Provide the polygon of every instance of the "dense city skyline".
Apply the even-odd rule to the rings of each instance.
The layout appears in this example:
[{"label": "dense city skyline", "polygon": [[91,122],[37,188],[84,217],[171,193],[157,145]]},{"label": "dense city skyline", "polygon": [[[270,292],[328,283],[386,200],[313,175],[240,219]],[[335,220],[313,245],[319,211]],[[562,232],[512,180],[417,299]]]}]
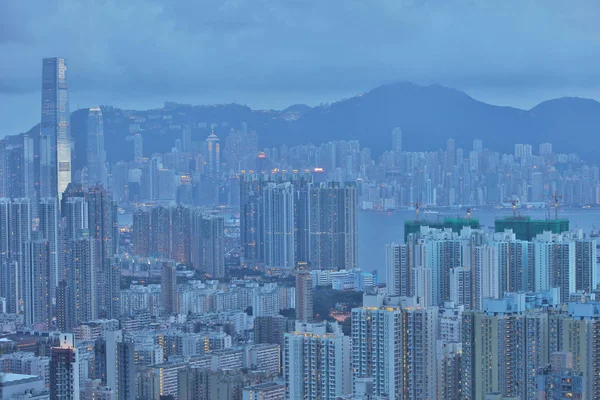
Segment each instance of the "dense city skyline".
[{"label": "dense city skyline", "polygon": [[[600,207],[599,101],[565,95],[600,97],[600,54],[590,40],[599,33],[600,6],[592,2],[485,1],[389,0],[373,3],[337,0],[324,3],[238,0],[216,3],[155,0],[108,1],[82,4],[73,0],[35,1],[31,4],[10,2],[0,15],[0,54],[11,54],[0,67],[0,161],[0,400],[579,400],[600,398]],[[476,98],[525,108],[490,105]],[[545,96],[558,98],[530,106]]]}]

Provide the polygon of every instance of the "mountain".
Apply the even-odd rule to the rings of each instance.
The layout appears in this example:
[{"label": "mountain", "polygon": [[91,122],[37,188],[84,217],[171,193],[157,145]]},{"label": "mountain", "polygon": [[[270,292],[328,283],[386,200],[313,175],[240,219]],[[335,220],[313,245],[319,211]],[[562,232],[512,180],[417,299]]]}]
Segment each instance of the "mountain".
[{"label": "mountain", "polygon": [[[197,106],[168,103],[161,110],[129,111],[111,107],[103,107],[106,146],[109,161],[132,159],[131,142],[126,141],[131,125],[139,125],[144,141],[144,155],[168,151],[181,136],[182,126],[193,125],[192,136],[195,141],[202,141],[212,128],[223,141],[231,128],[239,128],[244,121],[249,129],[258,132],[261,147],[312,143],[316,145],[326,141],[343,139],[360,141],[362,146],[370,147],[376,156],[391,147],[390,131],[396,126],[403,129],[403,148],[409,151],[432,151],[446,147],[447,138],[455,138],[455,146],[470,152],[474,138],[482,139],[485,147],[502,152],[513,152],[515,142],[532,144],[536,150],[538,143],[551,142],[557,152],[576,153],[586,160],[598,162],[600,157],[595,148],[595,139],[600,131],[600,103],[593,100],[577,98],[563,98],[546,101],[529,110],[491,105],[477,100],[460,91],[438,85],[424,86],[408,83],[395,83],[381,86],[360,95],[330,104],[313,107],[297,104],[282,110],[253,110],[248,107],[236,104]],[[87,110],[76,110],[72,117],[72,130],[76,143],[76,154],[83,160],[87,128]]]}]

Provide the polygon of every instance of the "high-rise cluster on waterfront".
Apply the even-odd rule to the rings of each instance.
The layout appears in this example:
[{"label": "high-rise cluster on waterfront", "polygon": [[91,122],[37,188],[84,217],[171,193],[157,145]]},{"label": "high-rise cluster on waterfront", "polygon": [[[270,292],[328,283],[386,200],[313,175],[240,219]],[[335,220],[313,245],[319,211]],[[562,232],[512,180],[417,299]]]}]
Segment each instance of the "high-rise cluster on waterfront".
[{"label": "high-rise cluster on waterfront", "polygon": [[[259,134],[240,121],[203,121],[202,108],[171,103],[149,111],[121,110],[106,106],[69,112],[66,59],[43,59],[41,123],[39,131],[0,140],[0,397],[6,399],[163,400],[271,400],[600,399],[600,315],[597,237],[569,224],[562,207],[600,204],[600,175],[597,168],[546,143],[515,145],[513,154],[499,154],[475,138],[471,149],[458,149],[452,139],[438,152],[415,152],[405,148],[401,126],[385,133],[390,149],[377,156],[354,140],[262,148]],[[385,265],[358,265],[359,212],[414,207],[416,217],[397,227],[400,241],[367,251],[385,254]],[[474,207],[511,207],[514,214],[482,227]],[[431,219],[422,209],[441,206],[463,211],[467,208],[465,217]],[[544,207],[547,216],[536,219],[527,215],[527,207]]]}]

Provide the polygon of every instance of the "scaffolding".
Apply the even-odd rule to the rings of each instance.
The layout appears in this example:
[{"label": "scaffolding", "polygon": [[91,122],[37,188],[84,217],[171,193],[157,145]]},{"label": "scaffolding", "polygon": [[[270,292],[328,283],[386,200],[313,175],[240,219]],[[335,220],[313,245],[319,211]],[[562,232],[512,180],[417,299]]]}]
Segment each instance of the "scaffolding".
[{"label": "scaffolding", "polygon": [[495,232],[503,232],[507,229],[511,229],[515,234],[517,239],[522,240],[530,241],[538,235],[545,231],[549,231],[553,233],[558,234],[569,230],[569,220],[564,219],[542,220],[533,220],[529,217],[514,216],[501,219],[497,219],[495,222]]}]

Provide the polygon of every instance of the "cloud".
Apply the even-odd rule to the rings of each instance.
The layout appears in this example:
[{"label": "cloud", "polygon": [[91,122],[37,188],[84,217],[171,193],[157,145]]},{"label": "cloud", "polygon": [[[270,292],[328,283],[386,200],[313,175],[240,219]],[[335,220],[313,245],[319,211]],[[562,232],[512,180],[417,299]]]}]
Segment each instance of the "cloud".
[{"label": "cloud", "polygon": [[515,96],[532,88],[598,87],[600,82],[600,23],[600,3],[592,0],[559,1],[555,0],[330,0],[326,1],[308,0],[33,0],[26,2],[5,2],[0,22],[0,94],[33,94],[40,90],[41,58],[48,56],[68,57],[70,87],[75,92],[112,94],[116,103],[123,97],[161,96],[166,99],[201,94],[205,98],[225,92],[242,94],[251,101],[269,93],[321,94],[325,98],[342,93],[362,91],[384,82],[403,80],[427,83],[439,83],[465,89],[505,88],[507,84],[515,89]]}]

